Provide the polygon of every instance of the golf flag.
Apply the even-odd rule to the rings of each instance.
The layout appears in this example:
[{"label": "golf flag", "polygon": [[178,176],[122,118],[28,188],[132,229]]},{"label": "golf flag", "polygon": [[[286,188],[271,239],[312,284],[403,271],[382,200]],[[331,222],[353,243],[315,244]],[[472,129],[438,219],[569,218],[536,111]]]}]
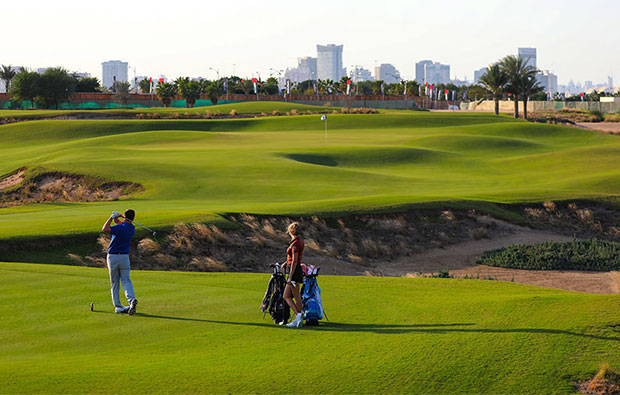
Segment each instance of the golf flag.
[{"label": "golf flag", "polygon": [[403,81],[404,85],[404,94],[406,97],[407,93],[407,83],[404,79]]},{"label": "golf flag", "polygon": [[318,92],[318,88],[317,81],[313,81],[313,86],[314,94],[317,94]]},{"label": "golf flag", "polygon": [[347,90],[346,94],[349,95],[350,93],[351,81],[349,78],[346,83],[347,85]]},{"label": "golf flag", "polygon": [[291,90],[291,81],[290,79],[286,79],[286,94],[289,95]]},{"label": "golf flag", "polygon": [[326,120],[326,115],[325,114],[321,116],[321,120],[323,121]]},{"label": "golf flag", "polygon": [[228,78],[225,78],[223,82],[223,90],[226,95],[228,92]]}]

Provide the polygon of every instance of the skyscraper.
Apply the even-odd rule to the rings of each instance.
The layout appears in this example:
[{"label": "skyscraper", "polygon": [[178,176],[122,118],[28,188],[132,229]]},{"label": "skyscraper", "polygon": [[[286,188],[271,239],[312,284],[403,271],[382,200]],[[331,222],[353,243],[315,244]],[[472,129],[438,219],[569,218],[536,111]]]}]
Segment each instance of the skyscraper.
[{"label": "skyscraper", "polygon": [[307,57],[298,58],[298,69],[306,69],[310,72],[311,76],[309,79],[316,79],[317,71],[317,59],[316,57],[312,57],[306,56]]},{"label": "skyscraper", "polygon": [[537,73],[536,78],[539,83],[544,89],[544,91],[553,95],[558,91],[557,76],[551,72],[547,70]]},{"label": "skyscraper", "polygon": [[442,83],[450,83],[450,66],[437,63],[424,64],[424,79],[423,83],[435,84]]},{"label": "skyscraper", "polygon": [[375,79],[378,80],[384,81],[389,84],[394,83],[400,83],[401,79],[400,72],[391,64],[382,64],[375,68]]},{"label": "skyscraper", "polygon": [[536,48],[518,48],[518,56],[523,57],[527,66],[531,66],[535,68],[537,68],[537,52]]},{"label": "skyscraper", "polygon": [[102,62],[102,86],[110,88],[112,87],[115,81],[127,81],[128,77],[128,63],[117,60],[111,60],[113,61]]},{"label": "skyscraper", "polygon": [[346,76],[346,72],[343,67],[342,55],[343,51],[343,45],[327,44],[329,45],[317,45],[317,78],[323,80],[330,79],[334,81],[339,81],[342,77]]},{"label": "skyscraper", "polygon": [[484,67],[474,71],[474,84],[478,83],[481,77],[486,73],[488,69],[487,67]]},{"label": "skyscraper", "polygon": [[416,63],[415,68],[415,76],[416,74],[415,80],[420,84],[425,84],[424,73],[424,69],[425,65],[434,63],[430,60],[423,60],[421,61]]},{"label": "skyscraper", "polygon": [[349,71],[351,80],[355,83],[366,81],[373,81],[374,79],[371,74],[370,70],[366,69],[361,66],[355,66],[354,69]]}]

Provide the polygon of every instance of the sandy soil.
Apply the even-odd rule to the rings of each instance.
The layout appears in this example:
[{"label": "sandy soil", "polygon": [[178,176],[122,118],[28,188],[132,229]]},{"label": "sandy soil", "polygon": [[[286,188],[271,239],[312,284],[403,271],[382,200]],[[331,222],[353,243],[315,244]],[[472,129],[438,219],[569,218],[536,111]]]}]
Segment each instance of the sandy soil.
[{"label": "sandy soil", "polygon": [[570,237],[548,232],[528,229],[515,226],[514,233],[497,238],[472,241],[458,244],[443,248],[434,249],[418,255],[401,259],[397,261],[380,263],[372,267],[367,267],[339,261],[334,259],[328,260],[318,258],[316,262],[310,263],[320,265],[324,274],[369,275],[421,277],[436,273],[447,268],[453,276],[461,278],[466,276],[478,278],[491,278],[502,281],[513,281],[519,283],[566,290],[602,294],[615,294],[620,293],[620,272],[543,271],[538,271],[498,268],[484,265],[476,265],[476,259],[485,251],[515,244],[531,244],[547,241],[569,241]]},{"label": "sandy soil", "polygon": [[620,122],[580,122],[575,124],[580,127],[586,129],[603,132],[610,133],[620,133]]},{"label": "sandy soil", "polygon": [[4,178],[0,179],[0,191],[13,186],[16,185],[20,184],[24,179],[25,169],[20,169],[15,173]]}]

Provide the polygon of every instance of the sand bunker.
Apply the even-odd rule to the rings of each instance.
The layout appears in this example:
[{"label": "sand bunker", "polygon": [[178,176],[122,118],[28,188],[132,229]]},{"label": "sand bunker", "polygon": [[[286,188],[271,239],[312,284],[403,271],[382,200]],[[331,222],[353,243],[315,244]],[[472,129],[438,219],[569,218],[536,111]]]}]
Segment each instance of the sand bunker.
[{"label": "sand bunker", "polygon": [[111,201],[117,200],[142,190],[141,186],[135,183],[119,181],[108,181],[85,176],[58,172],[46,172],[31,178],[27,178],[27,169],[23,168],[10,175],[0,179],[0,207],[7,207],[35,203],[58,202],[78,202]]}]

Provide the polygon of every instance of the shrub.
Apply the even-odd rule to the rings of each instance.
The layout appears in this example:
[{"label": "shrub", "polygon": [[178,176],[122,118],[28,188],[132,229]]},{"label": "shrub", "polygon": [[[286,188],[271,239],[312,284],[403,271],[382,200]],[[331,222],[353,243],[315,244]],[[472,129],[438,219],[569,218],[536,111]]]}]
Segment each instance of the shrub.
[{"label": "shrub", "polygon": [[600,122],[604,121],[604,114],[599,110],[594,110],[590,112],[592,122]]},{"label": "shrub", "polygon": [[280,115],[280,111],[278,110],[274,110],[272,113],[273,116],[278,116]]},{"label": "shrub", "polygon": [[234,117],[238,115],[237,111],[234,109],[232,109],[230,113],[231,116]]},{"label": "shrub", "polygon": [[582,241],[560,242],[546,242],[534,245],[517,245],[486,252],[477,260],[477,264],[481,264],[498,267],[531,270],[570,270],[603,271],[620,270],[620,244],[596,239]]}]

